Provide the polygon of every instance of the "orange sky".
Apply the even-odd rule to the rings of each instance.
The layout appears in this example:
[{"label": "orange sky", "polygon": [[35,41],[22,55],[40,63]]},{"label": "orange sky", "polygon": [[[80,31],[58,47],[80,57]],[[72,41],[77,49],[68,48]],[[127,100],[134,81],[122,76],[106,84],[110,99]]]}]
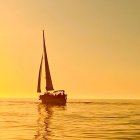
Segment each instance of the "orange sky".
[{"label": "orange sky", "polygon": [[1,20],[0,25],[0,62],[1,66],[0,73],[0,97],[37,97],[36,89],[39,65],[42,52],[42,29],[45,29],[46,37],[46,41],[49,60],[53,83],[55,89],[65,89],[69,98],[133,98],[137,99],[140,98],[140,30],[139,26],[140,24],[140,7],[139,9],[140,1],[138,0],[105,0],[43,0],[1,0],[0,7],[0,14]]}]

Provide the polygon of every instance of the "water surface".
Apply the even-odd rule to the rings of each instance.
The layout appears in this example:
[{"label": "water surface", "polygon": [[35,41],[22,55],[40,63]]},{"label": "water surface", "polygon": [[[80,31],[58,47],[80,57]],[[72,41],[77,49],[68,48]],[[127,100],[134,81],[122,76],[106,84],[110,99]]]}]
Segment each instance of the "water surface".
[{"label": "water surface", "polygon": [[41,104],[35,99],[0,99],[0,140],[126,140],[140,140],[140,100],[69,100],[66,106],[45,106]]}]

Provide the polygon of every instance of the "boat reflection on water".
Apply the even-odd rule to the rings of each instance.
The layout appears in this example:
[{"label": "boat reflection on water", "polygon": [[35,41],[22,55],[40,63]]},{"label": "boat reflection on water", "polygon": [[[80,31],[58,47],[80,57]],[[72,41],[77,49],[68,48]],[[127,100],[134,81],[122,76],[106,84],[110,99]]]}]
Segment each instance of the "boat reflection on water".
[{"label": "boat reflection on water", "polygon": [[58,110],[57,109],[65,110],[65,106],[57,106],[47,105],[40,103],[38,105],[38,116],[39,114],[37,122],[38,127],[37,130],[37,134],[35,136],[35,140],[51,140],[54,134],[53,134],[52,130],[53,130],[51,126],[52,122],[53,122],[53,118],[52,118],[54,113]]},{"label": "boat reflection on water", "polygon": [[38,105],[38,118],[37,122],[38,126],[37,135],[35,137],[36,140],[43,139],[48,139],[48,138],[51,134],[50,130],[49,129],[50,124],[51,122],[51,118],[53,113],[52,108],[52,106],[47,106],[41,103],[39,104]]}]

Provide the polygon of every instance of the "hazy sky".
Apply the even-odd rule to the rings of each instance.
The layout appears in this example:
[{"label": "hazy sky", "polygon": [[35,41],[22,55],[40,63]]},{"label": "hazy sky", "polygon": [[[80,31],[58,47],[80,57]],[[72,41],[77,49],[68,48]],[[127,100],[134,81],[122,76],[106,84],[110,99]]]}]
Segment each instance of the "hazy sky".
[{"label": "hazy sky", "polygon": [[[54,88],[57,89],[65,89],[69,98],[140,98],[140,0],[0,0],[0,65],[1,63],[0,72],[0,97],[37,97],[37,92],[36,94],[38,71],[42,52],[42,29],[45,29],[47,49]],[[43,83],[45,82],[44,75],[43,76]]]}]

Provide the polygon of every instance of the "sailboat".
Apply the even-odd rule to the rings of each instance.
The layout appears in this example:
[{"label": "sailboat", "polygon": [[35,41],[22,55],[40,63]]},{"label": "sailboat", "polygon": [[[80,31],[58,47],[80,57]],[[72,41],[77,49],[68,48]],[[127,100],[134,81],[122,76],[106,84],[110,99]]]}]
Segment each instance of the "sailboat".
[{"label": "sailboat", "polygon": [[43,32],[43,55],[42,53],[41,61],[39,69],[38,79],[37,92],[40,93],[41,93],[41,83],[42,69],[43,61],[44,59],[45,67],[45,75],[46,87],[46,91],[42,94],[44,95],[40,95],[39,98],[43,104],[56,105],[65,105],[67,100],[67,95],[66,95],[64,90],[54,90],[52,81],[50,72],[48,60],[46,48],[45,38],[44,29]]}]

